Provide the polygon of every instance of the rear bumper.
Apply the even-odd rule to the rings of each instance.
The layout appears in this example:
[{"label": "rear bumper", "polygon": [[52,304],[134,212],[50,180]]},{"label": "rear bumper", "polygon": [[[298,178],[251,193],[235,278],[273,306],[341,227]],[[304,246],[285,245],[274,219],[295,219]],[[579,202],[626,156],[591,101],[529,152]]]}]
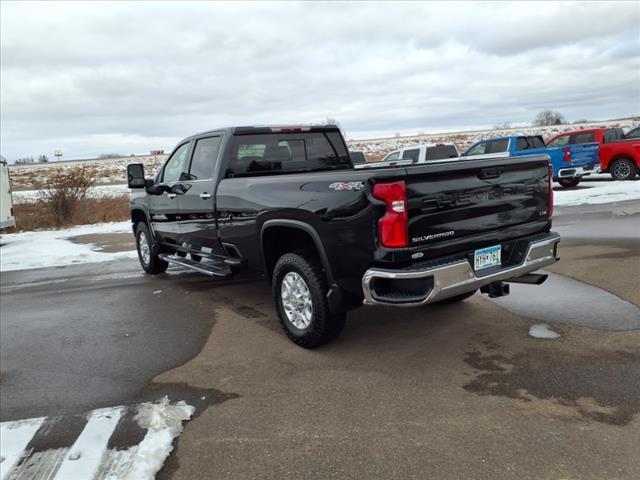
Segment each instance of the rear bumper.
[{"label": "rear bumper", "polygon": [[[503,281],[518,277],[554,263],[558,261],[557,246],[561,237],[556,233],[551,232],[543,237],[539,237],[529,243],[520,262],[486,274],[477,275],[468,259],[463,259],[420,269],[393,269],[371,268],[366,271],[362,279],[362,286],[364,297],[363,303],[369,305],[418,306],[438,301],[464,293],[498,281]],[[411,281],[411,294],[406,290],[394,292],[390,281]],[[377,291],[375,283],[380,280],[387,283],[383,293]]]},{"label": "rear bumper", "polygon": [[600,173],[600,165],[598,164],[596,165],[591,165],[582,167],[571,167],[560,169],[558,172],[558,178],[570,178],[586,176],[591,174],[595,174]]}]

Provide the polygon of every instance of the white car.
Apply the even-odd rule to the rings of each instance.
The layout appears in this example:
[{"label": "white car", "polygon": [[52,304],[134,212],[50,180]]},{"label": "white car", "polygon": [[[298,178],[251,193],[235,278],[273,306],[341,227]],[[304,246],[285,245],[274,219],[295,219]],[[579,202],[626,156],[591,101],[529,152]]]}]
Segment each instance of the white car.
[{"label": "white car", "polygon": [[391,152],[379,162],[372,162],[365,164],[355,165],[355,169],[372,168],[378,168],[400,166],[405,166],[413,164],[427,163],[432,161],[445,160],[459,157],[456,147],[453,143],[430,143],[426,144],[413,145],[402,149],[395,150]]},{"label": "white car", "polygon": [[414,145],[390,152],[381,162],[392,162],[400,160],[411,160],[411,163],[426,163],[431,161],[442,160],[459,157],[458,151],[453,143],[430,143],[424,144]]}]

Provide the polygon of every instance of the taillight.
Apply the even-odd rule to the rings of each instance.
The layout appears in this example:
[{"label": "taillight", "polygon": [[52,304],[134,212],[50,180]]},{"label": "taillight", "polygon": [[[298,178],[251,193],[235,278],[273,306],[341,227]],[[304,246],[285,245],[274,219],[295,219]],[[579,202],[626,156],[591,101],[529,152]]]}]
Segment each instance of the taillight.
[{"label": "taillight", "polygon": [[568,163],[572,162],[571,161],[571,149],[569,148],[563,148],[562,150],[564,155],[563,156],[563,162]]},{"label": "taillight", "polygon": [[379,221],[379,238],[382,246],[390,248],[399,248],[408,246],[408,219],[406,190],[405,181],[398,181],[387,183],[378,183],[374,184],[372,192],[374,197],[385,202],[386,206],[386,210],[385,214]]},{"label": "taillight", "polygon": [[551,218],[553,214],[554,203],[553,180],[553,166],[550,164],[548,168],[549,170],[549,186],[548,201],[547,218]]}]

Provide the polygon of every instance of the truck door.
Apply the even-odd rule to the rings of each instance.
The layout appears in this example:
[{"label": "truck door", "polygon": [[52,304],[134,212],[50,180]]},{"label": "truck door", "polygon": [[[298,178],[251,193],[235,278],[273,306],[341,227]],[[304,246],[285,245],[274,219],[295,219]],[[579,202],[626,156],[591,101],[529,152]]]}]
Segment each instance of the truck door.
[{"label": "truck door", "polygon": [[178,197],[178,202],[180,214],[180,244],[196,253],[225,255],[218,240],[215,215],[215,166],[218,160],[222,138],[222,134],[218,134],[195,140],[192,157],[186,179],[180,183],[185,187],[186,192]]},{"label": "truck door", "polygon": [[[160,195],[149,195],[149,202],[151,222],[154,230],[162,242],[172,244],[176,244],[179,240],[179,223],[178,194],[164,192]],[[157,179],[157,183],[171,187],[178,183],[181,177],[188,168],[188,155],[190,148],[190,142],[186,142],[174,150],[174,152],[165,164]]]}]

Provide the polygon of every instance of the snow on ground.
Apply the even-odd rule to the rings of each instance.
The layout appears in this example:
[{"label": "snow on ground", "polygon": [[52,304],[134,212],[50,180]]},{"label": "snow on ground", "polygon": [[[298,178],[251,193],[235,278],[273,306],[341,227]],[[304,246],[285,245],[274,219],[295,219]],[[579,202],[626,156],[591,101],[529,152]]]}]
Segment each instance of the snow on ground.
[{"label": "snow on ground", "polygon": [[137,253],[133,251],[110,253],[99,251],[95,245],[87,244],[75,244],[70,239],[77,236],[93,234],[131,233],[131,225],[129,221],[79,226],[61,230],[46,230],[0,235],[0,271],[4,272],[8,271],[67,265],[91,262],[97,262],[136,257]]},{"label": "snow on ground", "polygon": [[[52,417],[13,421],[0,423],[0,480],[12,478],[34,478],[55,480],[80,479],[131,480],[153,480],[173,449],[173,440],[183,432],[183,423],[192,417],[196,409],[182,401],[173,404],[165,397],[158,402],[138,404],[134,421],[126,413],[137,407],[116,407],[99,409],[88,413],[81,421],[86,422],[77,437],[72,436],[54,439],[56,448],[38,451],[28,447],[36,434],[46,445],[48,433],[56,430],[55,425],[63,426],[69,421],[77,422],[79,417]],[[133,446],[127,444],[128,449],[120,445],[122,433],[138,427],[146,432],[143,439]],[[137,426],[128,425],[133,421],[137,422]],[[116,443],[110,446],[110,440]],[[119,428],[121,433],[115,433]]]},{"label": "snow on ground", "polygon": [[568,206],[586,204],[600,204],[634,200],[640,200],[640,180],[630,181],[615,181],[611,180],[609,175],[603,176],[596,176],[583,180],[577,188],[571,189],[565,189],[561,188],[556,184],[554,191],[554,204],[558,206]]},{"label": "snow on ground", "polygon": [[540,339],[555,339],[560,337],[559,334],[553,331],[545,324],[535,324],[530,327],[529,332],[529,336]]}]

